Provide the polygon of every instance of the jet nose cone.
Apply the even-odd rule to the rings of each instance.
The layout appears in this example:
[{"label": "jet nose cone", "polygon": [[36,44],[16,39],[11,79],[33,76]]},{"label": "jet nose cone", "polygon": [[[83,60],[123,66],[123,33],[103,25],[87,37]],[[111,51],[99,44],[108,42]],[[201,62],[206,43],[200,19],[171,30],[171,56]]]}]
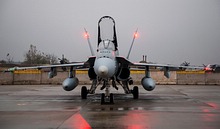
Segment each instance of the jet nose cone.
[{"label": "jet nose cone", "polygon": [[98,71],[99,75],[104,76],[106,76],[108,73],[108,68],[105,66],[100,66],[98,69]]}]

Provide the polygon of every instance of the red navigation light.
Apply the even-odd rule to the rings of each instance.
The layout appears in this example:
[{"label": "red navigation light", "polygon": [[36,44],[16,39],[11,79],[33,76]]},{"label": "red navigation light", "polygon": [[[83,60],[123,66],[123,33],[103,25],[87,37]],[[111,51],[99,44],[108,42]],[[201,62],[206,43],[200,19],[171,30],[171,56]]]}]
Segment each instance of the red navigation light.
[{"label": "red navigation light", "polygon": [[138,37],[138,33],[136,31],[134,34],[134,38],[137,38]]},{"label": "red navigation light", "polygon": [[205,67],[204,70],[207,71],[211,71],[212,69],[208,67]]},{"label": "red navigation light", "polygon": [[89,38],[89,34],[87,33],[85,33],[84,36],[85,38]]}]

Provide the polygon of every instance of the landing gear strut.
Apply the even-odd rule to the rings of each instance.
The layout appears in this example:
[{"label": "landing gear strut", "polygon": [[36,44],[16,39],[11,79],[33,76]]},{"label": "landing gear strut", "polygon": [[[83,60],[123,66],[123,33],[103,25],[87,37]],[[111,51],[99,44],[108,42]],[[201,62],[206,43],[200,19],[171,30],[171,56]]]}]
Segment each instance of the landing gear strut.
[{"label": "landing gear strut", "polygon": [[[105,90],[105,93],[102,93],[101,96],[101,104],[114,104],[114,97],[113,93],[110,93],[110,86],[108,80],[104,80],[103,85],[101,89],[102,90],[106,89]],[[132,93],[133,95],[133,99],[138,99],[139,97],[139,91],[138,86],[134,86],[133,89],[134,90],[129,90],[127,83],[128,84],[127,82],[123,82],[122,86],[125,91],[126,94]],[[88,92],[89,94],[94,93],[95,88],[96,90],[97,84],[96,86],[97,82],[95,81],[93,86],[94,87],[89,90],[88,90],[86,86],[82,86],[81,91],[81,98],[83,99],[87,99]],[[114,83],[113,81],[113,87],[117,89],[115,84]]]},{"label": "landing gear strut", "polygon": [[102,88],[103,86],[105,89],[105,93],[102,93],[101,96],[101,104],[114,104],[114,98],[112,93],[110,93],[110,86],[108,80],[104,80]]}]

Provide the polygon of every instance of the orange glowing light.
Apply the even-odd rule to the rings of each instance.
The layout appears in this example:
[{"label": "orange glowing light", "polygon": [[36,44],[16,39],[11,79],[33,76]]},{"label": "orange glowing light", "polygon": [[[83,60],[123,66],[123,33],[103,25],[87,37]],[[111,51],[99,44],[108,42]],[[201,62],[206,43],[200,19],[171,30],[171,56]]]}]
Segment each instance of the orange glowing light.
[{"label": "orange glowing light", "polygon": [[134,33],[134,38],[137,38],[138,37],[138,33],[136,33],[138,32]]},{"label": "orange glowing light", "polygon": [[87,33],[85,33],[84,36],[85,38],[89,38],[89,34]]}]

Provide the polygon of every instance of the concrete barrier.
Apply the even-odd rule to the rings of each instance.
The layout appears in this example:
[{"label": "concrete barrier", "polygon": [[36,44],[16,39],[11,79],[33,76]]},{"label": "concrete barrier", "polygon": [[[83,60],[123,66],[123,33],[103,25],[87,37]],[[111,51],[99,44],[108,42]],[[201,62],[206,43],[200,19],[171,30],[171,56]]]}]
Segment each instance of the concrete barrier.
[{"label": "concrete barrier", "polygon": [[[151,77],[155,80],[156,84],[170,84],[187,85],[185,84],[191,85],[189,84],[196,85],[220,85],[220,73],[215,73],[195,72],[181,72],[171,71],[171,75],[169,79],[165,78],[162,71],[151,71]],[[58,72],[56,76],[54,78],[50,79],[48,77],[48,72],[39,71],[35,71],[29,72],[25,71],[27,72],[16,72],[12,73],[8,72],[6,73],[1,72],[0,75],[0,83],[1,85],[22,84],[26,85],[35,84],[56,84],[60,85],[68,76],[69,72]],[[83,70],[79,70],[75,73],[78,78],[80,82],[80,84],[91,84],[91,82],[88,76],[87,71]],[[141,80],[145,75],[144,70],[132,70],[131,72],[131,76],[134,80],[134,84],[141,84]]]},{"label": "concrete barrier", "polygon": [[190,74],[186,73],[188,74],[184,74],[180,73],[182,74],[177,74],[177,84],[190,85],[190,84],[193,85],[204,85],[206,84],[205,81],[206,80],[205,77],[206,74],[191,73]]},{"label": "concrete barrier", "polygon": [[203,71],[204,72],[197,71],[199,72],[177,72],[177,84],[178,84],[182,85],[181,84],[185,85],[189,84],[189,85],[193,84],[191,85],[220,85],[220,73],[206,73]]},{"label": "concrete barrier", "polygon": [[2,85],[3,84],[8,85],[12,85],[14,82],[14,74],[10,72],[5,73],[1,72],[0,73],[0,84]]},{"label": "concrete barrier", "polygon": [[[159,71],[153,71],[150,73],[152,78],[155,80],[156,84],[176,84],[176,73],[175,71],[173,72],[172,70],[171,75],[169,79],[165,77],[163,72]],[[144,76],[145,78],[145,71],[137,70],[137,72],[131,72],[131,77],[132,77],[135,84],[141,84],[141,81]]]},{"label": "concrete barrier", "polygon": [[220,73],[213,73],[215,74],[211,73],[206,73],[205,76],[205,84],[208,85],[220,85]]}]

